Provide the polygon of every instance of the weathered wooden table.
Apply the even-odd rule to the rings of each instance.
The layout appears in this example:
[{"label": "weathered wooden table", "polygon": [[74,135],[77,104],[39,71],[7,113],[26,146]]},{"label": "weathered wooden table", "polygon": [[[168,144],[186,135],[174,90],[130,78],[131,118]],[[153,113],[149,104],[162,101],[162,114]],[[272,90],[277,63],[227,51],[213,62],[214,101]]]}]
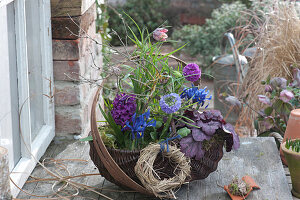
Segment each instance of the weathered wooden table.
[{"label": "weathered wooden table", "polygon": [[[286,175],[281,162],[275,142],[273,138],[241,138],[241,146],[239,150],[228,153],[224,153],[223,159],[219,163],[218,169],[212,173],[204,180],[195,181],[184,186],[176,193],[179,200],[222,200],[230,199],[221,186],[228,184],[234,177],[240,178],[245,175],[250,175],[262,189],[251,192],[247,199],[252,200],[292,200],[290,189]],[[152,197],[147,197],[137,193],[120,192],[116,191],[121,189],[99,176],[91,176],[77,179],[75,181],[100,188],[102,193],[116,200],[133,200],[156,199]],[[85,143],[76,142],[57,146],[51,145],[45,156],[57,159],[68,158],[89,159],[88,152],[90,147]],[[97,169],[93,165],[90,159],[87,163],[69,163],[68,167],[71,174],[76,175],[84,173],[96,173]],[[51,183],[47,184],[40,182],[38,183],[28,183],[22,188],[36,194],[51,194]],[[77,200],[82,199],[97,199],[99,200],[106,199],[92,192],[81,191],[79,196],[72,198]],[[33,173],[33,176],[43,176],[47,177],[46,173],[38,166]],[[29,198],[29,196],[21,193],[18,198]]]}]

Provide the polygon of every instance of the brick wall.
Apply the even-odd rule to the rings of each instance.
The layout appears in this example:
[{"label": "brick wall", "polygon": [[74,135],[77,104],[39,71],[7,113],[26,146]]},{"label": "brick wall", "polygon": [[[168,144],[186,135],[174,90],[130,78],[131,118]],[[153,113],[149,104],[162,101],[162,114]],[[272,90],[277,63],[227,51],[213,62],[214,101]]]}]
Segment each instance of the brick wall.
[{"label": "brick wall", "polygon": [[[173,16],[178,17],[179,20],[181,25],[188,24],[197,24],[201,25],[205,23],[205,19],[209,17],[210,17],[212,10],[216,8],[220,7],[221,3],[217,0],[170,0],[169,5],[165,11],[165,14]],[[112,6],[119,4],[123,4],[127,1],[125,0],[108,0],[109,4],[114,5]]]},{"label": "brick wall", "polygon": [[96,32],[95,24],[96,14],[96,7],[94,2],[89,0],[51,0],[52,22],[53,52],[53,57],[55,88],[55,110],[56,132],[56,136],[70,138],[74,135],[79,135],[86,136],[90,130],[90,114],[93,95],[97,87],[81,80],[83,78],[89,80],[99,79],[100,72],[94,68],[94,63],[100,68],[102,62],[101,53],[101,47],[90,39],[84,37],[86,32],[91,38],[95,39],[101,43],[101,37]]}]

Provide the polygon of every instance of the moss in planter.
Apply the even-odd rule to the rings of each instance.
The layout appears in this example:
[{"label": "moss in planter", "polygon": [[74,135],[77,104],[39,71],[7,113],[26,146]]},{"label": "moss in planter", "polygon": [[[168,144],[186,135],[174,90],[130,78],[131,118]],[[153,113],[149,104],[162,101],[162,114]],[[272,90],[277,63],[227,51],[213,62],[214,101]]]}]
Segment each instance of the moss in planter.
[{"label": "moss in planter", "polygon": [[202,142],[203,148],[206,152],[207,151],[215,144],[220,143],[220,144],[224,143],[224,138],[223,134],[216,134],[209,140],[205,140]]},{"label": "moss in planter", "polygon": [[230,183],[228,187],[231,194],[235,195],[236,196],[244,196],[250,191],[250,187],[245,181],[241,180],[237,179],[239,178],[234,178],[231,183]]}]

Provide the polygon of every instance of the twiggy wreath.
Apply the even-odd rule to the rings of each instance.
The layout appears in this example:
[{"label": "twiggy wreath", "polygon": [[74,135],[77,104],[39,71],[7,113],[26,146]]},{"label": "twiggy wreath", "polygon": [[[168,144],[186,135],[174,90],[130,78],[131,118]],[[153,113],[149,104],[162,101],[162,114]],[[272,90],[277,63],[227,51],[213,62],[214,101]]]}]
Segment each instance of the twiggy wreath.
[{"label": "twiggy wreath", "polygon": [[137,176],[146,189],[152,192],[156,197],[163,198],[176,198],[173,190],[179,187],[186,182],[186,178],[189,177],[191,172],[190,159],[185,156],[176,146],[169,145],[169,151],[167,152],[165,147],[163,152],[163,156],[171,160],[178,165],[174,168],[178,171],[174,177],[166,179],[161,180],[153,168],[154,162],[158,154],[161,150],[160,144],[150,144],[140,152],[140,156],[136,164],[135,168],[135,172]]}]

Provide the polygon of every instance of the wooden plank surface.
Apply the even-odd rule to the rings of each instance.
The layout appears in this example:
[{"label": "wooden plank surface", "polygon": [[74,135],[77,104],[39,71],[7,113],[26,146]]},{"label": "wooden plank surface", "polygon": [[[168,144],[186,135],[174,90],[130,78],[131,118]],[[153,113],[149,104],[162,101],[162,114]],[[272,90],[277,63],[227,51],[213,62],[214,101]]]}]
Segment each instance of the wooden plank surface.
[{"label": "wooden plank surface", "polygon": [[[241,178],[245,175],[250,175],[262,189],[256,190],[251,193],[247,199],[260,200],[268,199],[271,200],[292,200],[290,190],[275,142],[273,138],[241,138],[241,146],[239,150],[225,153],[222,159],[219,163],[218,169],[214,172],[206,179],[193,182],[189,184],[189,200],[194,200],[203,199],[207,200],[230,199],[229,197],[220,186],[227,185],[235,177]],[[177,199],[185,198],[185,194],[183,192],[183,196],[179,195]]]},{"label": "wooden plank surface", "polygon": [[[184,200],[229,200],[230,198],[220,186],[226,185],[235,177],[240,178],[245,175],[249,175],[253,177],[256,182],[261,188],[252,192],[247,199],[252,200],[298,200],[292,197],[290,191],[291,187],[288,183],[289,171],[282,166],[276,146],[273,138],[241,138],[241,148],[237,151],[224,153],[223,159],[219,162],[218,169],[203,180],[195,181],[189,184],[183,185],[181,189],[177,192],[177,199]],[[69,170],[72,175],[92,173],[99,173],[88,156],[89,148],[88,143],[76,142],[65,142],[58,144],[53,142],[46,154],[46,157],[52,156],[56,159],[81,159],[88,160],[88,163],[71,161],[66,163]],[[130,192],[121,192],[125,190],[116,186],[104,179],[99,175],[95,176],[91,176],[74,179],[74,181],[82,183],[100,189],[96,190],[116,200],[158,200],[158,198],[148,197],[141,194]],[[40,182],[34,184],[28,183],[23,187],[28,191],[38,195],[51,193],[51,185],[54,183]],[[105,199],[97,194],[87,191],[80,191],[79,196],[72,198],[77,200],[92,199],[101,200]],[[32,175],[39,177],[47,177],[46,173],[41,171],[41,167],[37,167]],[[20,194],[18,198],[36,198],[24,194]]]}]

